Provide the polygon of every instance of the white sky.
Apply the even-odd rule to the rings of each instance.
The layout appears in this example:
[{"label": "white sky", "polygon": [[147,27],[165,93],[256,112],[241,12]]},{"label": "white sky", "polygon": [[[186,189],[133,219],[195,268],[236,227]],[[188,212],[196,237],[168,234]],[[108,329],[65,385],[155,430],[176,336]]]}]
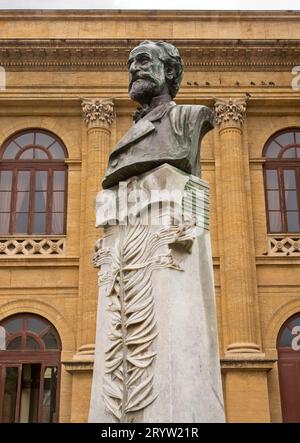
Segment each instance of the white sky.
[{"label": "white sky", "polygon": [[0,10],[7,9],[99,9],[159,9],[192,10],[212,10],[216,9],[223,10],[300,10],[300,0],[208,0],[118,0],[25,0],[0,0]]}]

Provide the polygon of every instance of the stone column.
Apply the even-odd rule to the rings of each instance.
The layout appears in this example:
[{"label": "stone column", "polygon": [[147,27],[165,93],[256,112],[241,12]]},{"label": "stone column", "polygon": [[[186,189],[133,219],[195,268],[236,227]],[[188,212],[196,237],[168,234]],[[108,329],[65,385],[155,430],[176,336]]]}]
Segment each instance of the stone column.
[{"label": "stone column", "polygon": [[110,150],[110,143],[111,125],[114,119],[114,104],[112,99],[84,99],[82,103],[83,119],[87,126],[87,149],[85,166],[86,170],[85,195],[85,199],[82,203],[85,207],[85,216],[84,228],[82,232],[83,239],[81,248],[80,267],[80,299],[79,310],[82,320],[79,330],[78,341],[78,350],[77,357],[83,356],[90,357],[94,354],[95,329],[96,325],[97,293],[97,273],[92,265],[92,254],[96,240],[100,237],[95,226],[95,207],[94,205],[95,197],[101,188],[101,182],[106,169]]},{"label": "stone column", "polygon": [[249,235],[247,200],[244,164],[244,158],[242,136],[242,131],[246,110],[246,99],[241,99],[217,99],[215,105],[216,122],[219,126],[220,143],[221,187],[222,215],[222,230],[223,238],[221,262],[221,272],[223,279],[223,291],[225,298],[225,325],[226,354],[237,353],[260,353],[260,340],[258,316],[258,308],[255,270],[255,258],[251,252],[251,239]]}]

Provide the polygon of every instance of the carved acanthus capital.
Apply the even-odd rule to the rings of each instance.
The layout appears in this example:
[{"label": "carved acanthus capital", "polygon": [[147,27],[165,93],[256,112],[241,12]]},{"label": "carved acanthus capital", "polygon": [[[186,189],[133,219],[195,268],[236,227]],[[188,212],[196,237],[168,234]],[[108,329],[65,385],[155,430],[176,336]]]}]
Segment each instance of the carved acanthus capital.
[{"label": "carved acanthus capital", "polygon": [[241,128],[244,122],[246,111],[248,97],[242,97],[244,98],[233,99],[231,98],[227,99],[217,98],[214,106],[216,123],[221,127],[219,128],[228,127],[236,127]]},{"label": "carved acanthus capital", "polygon": [[83,99],[82,104],[83,118],[88,127],[105,126],[109,127],[112,123],[114,119],[115,115],[114,107],[114,103],[112,99]]}]

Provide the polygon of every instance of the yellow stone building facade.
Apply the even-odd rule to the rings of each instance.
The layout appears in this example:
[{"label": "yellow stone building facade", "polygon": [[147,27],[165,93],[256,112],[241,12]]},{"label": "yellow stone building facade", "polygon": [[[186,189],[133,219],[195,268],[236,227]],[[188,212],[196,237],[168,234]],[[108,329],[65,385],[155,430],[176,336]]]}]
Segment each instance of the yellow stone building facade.
[{"label": "yellow stone building facade", "polygon": [[[216,128],[204,138],[201,155],[201,174],[211,188],[211,228],[221,361],[227,422],[278,422],[298,419],[287,410],[291,404],[300,405],[300,381],[299,350],[289,351],[290,342],[280,341],[286,322],[300,326],[300,235],[296,220],[299,215],[299,165],[297,148],[300,139],[300,95],[293,67],[299,65],[300,45],[300,13],[296,12],[72,11],[2,11],[0,15],[0,65],[5,68],[7,86],[0,91],[0,171],[15,171],[23,154],[7,161],[5,150],[20,135],[33,132],[53,137],[64,151],[64,158],[49,160],[49,169],[66,170],[66,227],[55,234],[49,227],[48,234],[14,232],[11,223],[9,232],[3,228],[0,235],[0,324],[11,340],[15,331],[10,320],[21,319],[23,352],[17,347],[0,351],[0,413],[9,421],[39,421],[86,422],[89,406],[95,337],[97,294],[97,270],[92,267],[92,253],[96,239],[102,234],[95,229],[94,197],[100,188],[110,150],[130,126],[134,104],[128,99],[126,62],[130,50],[144,39],[169,41],[178,47],[185,64],[185,73],[176,102],[202,104],[216,108]],[[57,408],[52,405],[52,415],[47,415],[42,396],[51,391],[50,382],[52,376],[38,372],[37,401],[24,399],[31,387],[22,365],[39,364],[39,355],[44,363],[36,369],[53,367],[51,348],[41,343],[39,350],[34,348],[36,360],[25,358],[30,318],[46,322],[44,327],[53,328],[57,346],[58,384],[56,391]],[[35,148],[30,167],[34,169],[40,152],[50,148]],[[285,364],[283,358],[292,369],[289,373],[283,368],[279,379],[279,363]],[[37,332],[34,340],[45,343],[45,333]],[[287,169],[293,175],[288,186],[285,178]],[[272,151],[271,142],[277,144],[276,159]],[[283,135],[282,146],[272,139]],[[287,373],[294,386],[287,386]],[[293,154],[284,154],[289,148],[294,149]],[[51,192],[60,192],[53,184]],[[12,378],[6,382],[10,369]]]}]

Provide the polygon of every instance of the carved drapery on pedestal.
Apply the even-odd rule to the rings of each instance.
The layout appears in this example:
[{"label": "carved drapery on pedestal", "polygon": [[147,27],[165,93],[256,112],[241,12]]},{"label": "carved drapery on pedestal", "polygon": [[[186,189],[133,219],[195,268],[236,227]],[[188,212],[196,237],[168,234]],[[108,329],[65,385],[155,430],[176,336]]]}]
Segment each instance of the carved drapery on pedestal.
[{"label": "carved drapery on pedestal", "polygon": [[80,310],[82,317],[78,338],[79,350],[75,357],[78,358],[79,354],[85,358],[90,358],[94,352],[94,333],[96,322],[97,290],[97,275],[95,271],[91,266],[91,255],[95,242],[99,235],[95,227],[95,220],[94,203],[95,197],[101,188],[101,183],[107,164],[110,148],[110,142],[111,126],[115,117],[114,103],[112,99],[83,99],[82,103],[83,119],[87,127],[87,139],[86,160],[82,165],[86,169],[85,200],[84,227],[82,231],[83,239],[83,243],[81,256],[80,277]]},{"label": "carved drapery on pedestal", "polygon": [[227,327],[224,334],[227,353],[255,353],[260,352],[260,337],[258,315],[258,308],[255,269],[255,261],[251,247],[251,237],[249,233],[246,185],[246,179],[249,175],[249,171],[245,171],[242,135],[242,129],[245,117],[247,98],[231,99],[218,99],[215,104],[216,121],[219,126],[220,140],[220,180],[222,184],[221,189],[223,252],[221,259],[221,268],[223,280],[226,307],[225,307]]}]

